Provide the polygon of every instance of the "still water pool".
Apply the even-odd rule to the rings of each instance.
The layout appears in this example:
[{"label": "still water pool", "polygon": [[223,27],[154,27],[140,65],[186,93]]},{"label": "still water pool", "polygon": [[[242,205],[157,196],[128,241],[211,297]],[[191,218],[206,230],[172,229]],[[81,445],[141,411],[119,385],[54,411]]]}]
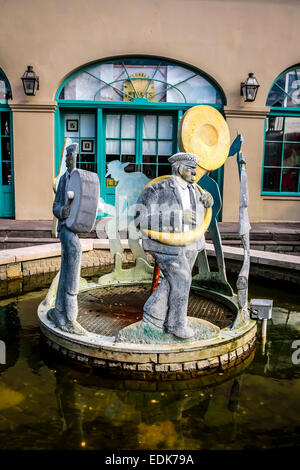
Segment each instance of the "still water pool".
[{"label": "still water pool", "polygon": [[269,449],[292,448],[300,443],[300,365],[292,363],[293,345],[296,339],[300,340],[300,305],[298,293],[288,289],[273,289],[252,283],[250,287],[250,297],[274,298],[273,320],[268,323],[268,341],[264,353],[259,342],[255,352],[241,368],[210,377],[195,379],[188,381],[151,383],[104,378],[70,368],[58,360],[51,359],[40,343],[40,335],[36,312],[38,305],[47,293],[46,289],[0,301],[0,340],[5,341],[7,349],[7,360],[5,365],[0,365],[0,449],[103,449],[108,450],[131,449]]}]

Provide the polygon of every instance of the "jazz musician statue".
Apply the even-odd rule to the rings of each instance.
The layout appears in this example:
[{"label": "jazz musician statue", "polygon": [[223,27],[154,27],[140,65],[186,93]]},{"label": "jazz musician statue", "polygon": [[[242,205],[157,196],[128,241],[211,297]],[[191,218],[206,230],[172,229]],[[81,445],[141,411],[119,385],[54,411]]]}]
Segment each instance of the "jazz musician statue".
[{"label": "jazz musician statue", "polygon": [[78,148],[78,144],[72,144],[67,147],[66,152],[66,164],[67,170],[60,179],[53,206],[53,214],[58,218],[58,225],[57,229],[61,243],[61,266],[58,286],[55,305],[55,308],[48,311],[48,318],[60,329],[68,333],[83,335],[87,332],[77,321],[78,308],[77,299],[80,275],[82,250],[78,235],[69,229],[66,224],[66,220],[70,214],[70,208],[74,195],[73,191],[69,191],[69,184],[72,173],[76,171],[76,161]]},{"label": "jazz musician statue", "polygon": [[[193,330],[187,324],[187,310],[189,294],[192,278],[192,270],[199,250],[205,249],[204,234],[190,242],[189,236],[196,227],[200,227],[204,219],[205,209],[213,206],[213,198],[209,192],[202,190],[194,183],[198,159],[197,155],[186,153],[177,153],[169,158],[172,168],[172,176],[161,179],[147,186],[141,194],[137,202],[136,224],[143,234],[143,248],[151,253],[164,276],[158,287],[144,304],[143,322],[151,324],[183,339],[192,338],[194,334]],[[172,242],[172,237],[175,233],[181,239],[180,243]]]}]

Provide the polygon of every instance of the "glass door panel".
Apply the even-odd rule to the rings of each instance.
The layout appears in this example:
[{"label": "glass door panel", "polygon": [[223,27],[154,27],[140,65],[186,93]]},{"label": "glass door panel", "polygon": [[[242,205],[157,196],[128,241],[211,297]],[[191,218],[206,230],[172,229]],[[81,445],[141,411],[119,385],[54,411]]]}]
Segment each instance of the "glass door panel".
[{"label": "glass door panel", "polygon": [[115,189],[117,185],[115,170],[109,165],[112,161],[117,160],[124,164],[129,163],[124,169],[125,172],[142,171],[150,180],[162,175],[170,174],[170,165],[168,161],[169,156],[176,152],[177,144],[176,140],[177,124],[177,113],[170,115],[166,115],[139,113],[134,114],[124,113],[115,113],[107,112],[104,116],[104,124],[105,146],[106,153],[105,158],[105,172],[109,169],[111,173],[105,177],[105,189],[103,193],[106,202],[110,204],[114,204]]},{"label": "glass door panel", "polygon": [[110,113],[105,115],[104,123],[105,129],[105,147],[106,151],[105,162],[106,174],[108,169],[112,172],[105,177],[105,199],[107,203],[114,204],[115,188],[117,185],[117,174],[118,168],[112,168],[109,164],[113,161],[117,160],[122,163],[125,171],[130,172],[137,171],[138,169],[136,157],[137,153],[136,149],[137,117],[135,114],[120,114],[122,113],[112,114]]},{"label": "glass door panel", "polygon": [[153,179],[161,175],[170,174],[170,166],[168,159],[172,154],[176,152],[176,139],[174,138],[175,120],[173,115],[143,115],[142,138],[143,142],[142,147],[142,165],[141,170],[148,178]]},{"label": "glass door panel", "polygon": [[97,172],[96,153],[96,119],[94,113],[83,113],[79,112],[77,113],[65,113],[63,118],[64,122],[64,138],[70,138],[73,143],[78,143],[78,152],[76,166],[80,169],[95,172]]}]

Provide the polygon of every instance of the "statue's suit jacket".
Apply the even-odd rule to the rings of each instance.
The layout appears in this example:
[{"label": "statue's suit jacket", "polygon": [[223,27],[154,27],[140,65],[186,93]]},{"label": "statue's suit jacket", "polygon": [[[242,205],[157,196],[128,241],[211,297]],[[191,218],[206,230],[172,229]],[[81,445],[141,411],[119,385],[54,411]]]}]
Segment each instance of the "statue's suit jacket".
[{"label": "statue's suit jacket", "polygon": [[[141,194],[137,202],[137,206],[135,222],[138,228],[149,229],[162,232],[175,233],[179,233],[183,231],[182,219],[183,207],[180,193],[178,185],[174,176],[169,178],[159,181],[147,187]],[[200,250],[204,249],[205,243],[204,235],[197,241],[189,245],[183,247],[167,245],[151,239],[143,235],[143,247],[145,250],[168,254],[180,254],[184,249],[195,250]],[[196,224],[190,227],[191,229],[200,224],[203,220],[205,210],[201,200],[201,193],[196,184],[193,185],[196,205],[195,209],[196,215]]]},{"label": "statue's suit jacket", "polygon": [[58,186],[53,204],[53,213],[58,220],[58,223],[57,230],[60,231],[62,222],[61,211],[63,207],[65,204],[66,182],[67,184],[68,171],[66,171],[60,178]]}]

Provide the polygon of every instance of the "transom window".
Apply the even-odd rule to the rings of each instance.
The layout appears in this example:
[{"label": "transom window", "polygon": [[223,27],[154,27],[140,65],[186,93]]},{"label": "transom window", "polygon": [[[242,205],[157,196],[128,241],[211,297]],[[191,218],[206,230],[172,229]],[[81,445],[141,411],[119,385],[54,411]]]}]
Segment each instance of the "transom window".
[{"label": "transom window", "polygon": [[0,104],[7,104],[9,98],[10,99],[12,97],[11,90],[9,83],[4,73],[3,73],[0,68]]},{"label": "transom window", "polygon": [[300,67],[295,67],[283,73],[277,78],[272,86],[267,99],[266,105],[273,107],[294,107],[298,108],[300,105]]},{"label": "transom window", "polygon": [[278,77],[271,88],[266,104],[271,107],[271,113],[266,119],[265,133],[262,194],[279,195],[300,195],[300,67],[296,67],[285,72]]},{"label": "transom window", "polygon": [[208,79],[190,69],[164,61],[150,59],[126,58],[96,65],[89,66],[76,73],[61,90],[59,94],[59,100],[117,101],[127,102],[139,98],[146,99],[151,102],[160,103],[194,103],[223,104],[223,99],[218,89],[210,83]]}]

